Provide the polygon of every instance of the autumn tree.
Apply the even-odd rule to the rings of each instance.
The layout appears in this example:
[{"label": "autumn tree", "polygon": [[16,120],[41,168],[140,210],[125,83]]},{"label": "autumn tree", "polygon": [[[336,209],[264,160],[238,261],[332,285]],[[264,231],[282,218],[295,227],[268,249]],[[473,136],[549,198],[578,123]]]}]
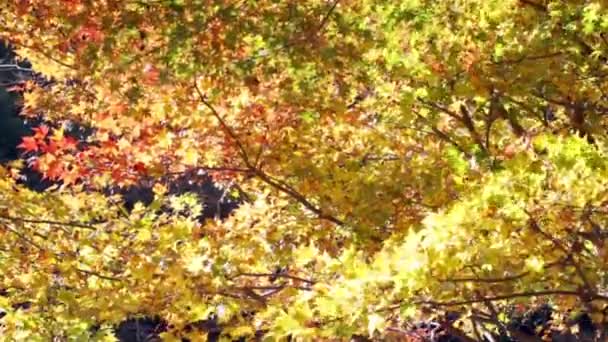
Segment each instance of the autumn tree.
[{"label": "autumn tree", "polygon": [[[547,304],[563,314],[554,318],[555,330],[570,330],[568,312],[587,312],[601,342],[606,339],[608,198],[606,147],[608,11],[603,1],[521,0],[407,1],[131,0],[19,0],[0,3],[1,36],[53,84],[24,83],[24,117],[42,116],[49,125],[41,125],[19,145],[33,167],[60,185],[38,194],[15,183],[21,164],[0,168],[0,278],[3,335],[9,340],[48,340],[52,337],[88,340],[112,340],[111,326],[134,315],[160,316],[168,325],[162,337],[170,342],[184,336],[200,340],[219,327],[223,338],[312,339],[337,338],[414,339],[408,328],[414,320],[432,318],[442,329],[466,342],[500,334],[524,341],[526,337],[506,323],[505,311],[524,305]],[[126,209],[120,197],[107,195],[108,186],[128,186],[145,177],[162,177],[200,171],[211,177],[242,203],[226,220],[197,221],[203,208],[194,195],[173,195],[162,181],[154,185],[154,201]],[[88,126],[93,132],[83,142],[64,133],[69,122]],[[27,311],[15,304],[31,301]]]}]

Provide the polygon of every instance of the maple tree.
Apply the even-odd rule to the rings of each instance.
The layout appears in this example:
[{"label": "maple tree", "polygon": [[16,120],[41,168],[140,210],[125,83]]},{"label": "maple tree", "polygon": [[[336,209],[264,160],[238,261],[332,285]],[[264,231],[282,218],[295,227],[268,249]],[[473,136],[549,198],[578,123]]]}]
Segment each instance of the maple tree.
[{"label": "maple tree", "polygon": [[[33,166],[47,178],[61,183],[40,193],[18,184],[19,161],[0,169],[0,250],[2,333],[9,340],[113,340],[112,325],[135,315],[159,316],[167,323],[164,340],[205,340],[211,320],[223,338],[322,339],[359,337],[416,341],[408,327],[415,320],[433,318],[445,331],[465,342],[499,334],[526,341],[506,323],[505,309],[530,304],[549,304],[561,313],[553,324],[563,331],[570,329],[566,312],[586,312],[597,328],[597,341],[606,340],[608,233],[608,168],[606,139],[608,31],[608,11],[603,1],[509,0],[433,1],[423,0],[387,1],[151,0],[19,0],[0,3],[1,37],[51,82],[25,81],[22,115],[46,120],[18,145]],[[153,186],[154,200],[126,210],[119,195],[107,195],[108,186],[130,186],[147,177],[155,179],[194,172],[207,174],[241,205],[225,219],[198,220],[203,208],[195,196],[174,194],[162,180]],[[66,126],[76,123],[90,128],[92,134],[80,140],[66,133]],[[17,304],[30,301],[27,311]],[[195,321],[202,329],[189,329]]]}]

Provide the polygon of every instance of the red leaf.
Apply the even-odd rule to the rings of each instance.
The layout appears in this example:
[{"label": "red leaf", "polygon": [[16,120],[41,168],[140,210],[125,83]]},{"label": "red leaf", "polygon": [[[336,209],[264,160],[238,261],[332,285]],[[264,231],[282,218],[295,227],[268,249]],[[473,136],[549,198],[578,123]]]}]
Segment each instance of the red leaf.
[{"label": "red leaf", "polygon": [[58,150],[58,146],[56,142],[52,141],[47,145],[45,147],[44,152],[49,153],[54,153]]},{"label": "red leaf", "polygon": [[35,137],[29,137],[23,137],[22,139],[22,143],[17,146],[17,147],[22,149],[26,152],[28,152],[37,151],[39,147]]},{"label": "red leaf", "polygon": [[136,170],[139,173],[145,173],[146,169],[146,168],[144,164],[145,163],[139,162],[134,165],[135,172]]},{"label": "red leaf", "polygon": [[156,67],[151,64],[146,64],[143,71],[144,72],[144,76],[143,78],[144,82],[148,85],[156,85],[159,83],[160,77],[160,72]]},{"label": "red leaf", "polygon": [[33,128],[33,130],[35,133],[34,138],[39,139],[43,139],[48,135],[49,129],[47,126],[43,125],[41,125],[41,126]]},{"label": "red leaf", "polygon": [[114,181],[118,182],[122,180],[123,180],[124,176],[123,172],[119,169],[115,169],[111,171],[111,176]]},{"label": "red leaf", "polygon": [[76,150],[77,148],[77,140],[71,137],[67,136],[65,137],[57,143],[60,148],[67,150]]},{"label": "red leaf", "polygon": [[48,178],[52,180],[56,180],[61,178],[64,172],[64,169],[62,164],[58,161],[54,161],[48,166],[48,170],[45,172],[45,176]]}]

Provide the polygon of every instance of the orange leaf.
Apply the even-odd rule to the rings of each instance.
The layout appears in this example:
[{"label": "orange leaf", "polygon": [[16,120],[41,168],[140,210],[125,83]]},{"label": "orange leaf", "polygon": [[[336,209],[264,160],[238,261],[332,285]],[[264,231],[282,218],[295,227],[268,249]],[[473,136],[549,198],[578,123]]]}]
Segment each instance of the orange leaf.
[{"label": "orange leaf", "polygon": [[39,139],[43,139],[48,135],[49,129],[47,126],[43,125],[39,126],[32,129],[35,133],[34,138]]},{"label": "orange leaf", "polygon": [[48,165],[48,169],[47,170],[44,174],[45,177],[50,179],[52,180],[56,180],[61,178],[64,172],[64,169],[60,161],[53,161]]},{"label": "orange leaf", "polygon": [[145,173],[146,169],[146,168],[144,164],[145,163],[139,162],[134,165],[134,170],[138,172],[139,173]]},{"label": "orange leaf", "polygon": [[52,141],[47,145],[48,144],[41,144],[41,150],[46,153],[54,153],[58,150],[58,146],[56,142]]},{"label": "orange leaf", "polygon": [[23,137],[22,139],[22,143],[17,146],[17,147],[22,149],[26,152],[38,151],[38,144],[35,138],[30,136],[31,137]]},{"label": "orange leaf", "polygon": [[61,140],[57,142],[57,145],[61,148],[65,150],[76,150],[77,148],[77,140],[71,137],[67,136],[68,137],[65,137]]}]

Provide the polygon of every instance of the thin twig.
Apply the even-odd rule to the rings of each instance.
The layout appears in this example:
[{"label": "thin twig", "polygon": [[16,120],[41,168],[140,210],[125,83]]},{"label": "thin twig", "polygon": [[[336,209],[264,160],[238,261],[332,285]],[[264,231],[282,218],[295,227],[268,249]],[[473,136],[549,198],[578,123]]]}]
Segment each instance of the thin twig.
[{"label": "thin twig", "polygon": [[419,118],[425,122],[436,136],[448,143],[452,145],[458,150],[462,153],[468,158],[471,158],[471,156],[464,148],[445,133],[440,130],[436,127],[425,117],[415,110],[411,111]]},{"label": "thin twig", "polygon": [[340,1],[341,0],[335,0],[321,21],[320,25],[317,29],[317,35],[321,34],[327,24],[329,20],[329,19],[335,10]]},{"label": "thin twig", "polygon": [[243,276],[250,277],[268,277],[285,278],[299,281],[304,282],[310,284],[315,284],[315,281],[287,274],[281,273],[240,273],[231,278],[234,278],[232,279]]},{"label": "thin twig", "polygon": [[16,230],[10,227],[6,226],[5,225],[5,229],[6,229],[14,234],[24,241],[42,251],[46,251],[46,249],[32,240],[28,238],[28,237]]},{"label": "thin twig", "polygon": [[548,233],[544,232],[540,227],[538,223],[529,212],[526,211],[529,217],[530,221],[530,226],[532,230],[540,234],[552,242],[554,246],[563,251],[568,258],[572,263],[577,273],[583,282],[588,292],[593,293],[594,291],[592,286],[584,272],[581,267],[575,259],[573,254],[571,248],[569,248],[559,240],[554,237]]},{"label": "thin twig", "polygon": [[334,223],[340,226],[344,226],[345,222],[335,217],[324,212],[319,208],[314,205],[309,201],[301,194],[297,192],[291,188],[284,185],[280,184],[258,169],[254,169],[255,175],[266,183],[274,187],[284,193],[289,195],[305,207],[314,213],[320,218]]},{"label": "thin twig", "polygon": [[[439,307],[449,307],[473,304],[479,303],[499,301],[520,298],[531,297],[554,296],[572,296],[581,297],[582,293],[580,291],[564,290],[548,290],[544,291],[533,291],[516,293],[487,297],[465,300],[459,300],[443,302],[437,301],[418,301],[414,304],[424,304]],[[608,300],[608,296],[605,296],[597,294],[591,294],[592,299]],[[403,305],[402,303],[399,307]]]},{"label": "thin twig", "polygon": [[251,169],[254,166],[250,163],[248,155],[243,145],[238,138],[236,134],[228,124],[224,120],[217,110],[208,101],[206,97],[202,92],[198,86],[194,81],[194,87],[198,95],[201,102],[204,106],[210,110],[212,114],[219,122],[223,130],[227,133],[237,146],[239,150],[244,162],[247,167]]},{"label": "thin twig", "polygon": [[113,281],[123,281],[124,279],[116,277],[105,275],[101,274],[97,272],[83,269],[78,268],[76,271],[89,275],[94,276],[101,279]]},{"label": "thin twig", "polygon": [[65,226],[88,229],[92,230],[96,230],[97,228],[91,225],[77,222],[64,222],[48,220],[43,220],[24,218],[15,217],[3,215],[0,215],[0,219],[3,219],[8,221],[19,222],[29,223],[36,224],[47,224]]},{"label": "thin twig", "polygon": [[492,63],[496,65],[501,64],[517,64],[521,63],[525,61],[533,61],[543,59],[547,59],[551,58],[558,57],[564,54],[563,52],[554,52],[552,53],[548,53],[543,55],[529,56],[523,56],[517,59],[511,60],[503,60],[496,62]]},{"label": "thin twig", "polygon": [[513,281],[518,280],[528,275],[531,272],[525,272],[515,275],[497,278],[478,278],[474,277],[452,278],[442,279],[441,282],[452,282],[456,283],[463,282],[467,282],[490,283],[496,283]]}]

